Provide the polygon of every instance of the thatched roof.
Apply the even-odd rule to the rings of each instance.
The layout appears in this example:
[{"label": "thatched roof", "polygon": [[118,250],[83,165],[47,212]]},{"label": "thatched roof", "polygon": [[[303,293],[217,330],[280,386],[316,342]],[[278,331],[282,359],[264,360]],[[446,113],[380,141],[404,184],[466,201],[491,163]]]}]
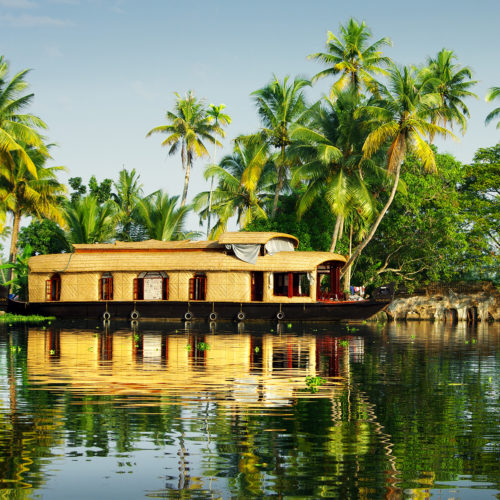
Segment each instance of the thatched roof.
[{"label": "thatched roof", "polygon": [[296,249],[299,242],[297,238],[291,235],[285,233],[271,232],[226,232],[221,235],[218,241],[193,241],[189,240],[175,241],[167,241],[151,240],[135,242],[127,242],[117,241],[113,243],[87,244],[74,244],[75,253],[80,253],[138,251],[151,251],[155,252],[162,251],[175,251],[209,249],[223,249],[225,244],[265,244],[270,240],[274,238],[284,238],[290,240]]},{"label": "thatched roof", "polygon": [[219,237],[218,242],[223,245],[228,244],[265,244],[270,240],[274,238],[284,238],[290,240],[296,249],[298,247],[299,241],[295,236],[284,233],[274,232],[246,232],[242,231],[240,232],[225,232]]},{"label": "thatched roof", "polygon": [[143,251],[173,251],[193,249],[195,250],[204,249],[222,249],[224,246],[215,241],[193,241],[189,240],[175,241],[161,241],[152,239],[150,240],[135,242],[127,242],[117,241],[113,243],[89,244],[74,244],[75,253],[102,252]]},{"label": "thatched roof", "polygon": [[73,254],[62,254],[42,255],[31,257],[29,261],[30,271],[36,273],[91,272],[109,272],[128,271],[132,272],[151,271],[218,271],[270,271],[279,272],[312,271],[320,264],[327,261],[338,261],[342,263],[346,261],[343,256],[327,252],[280,252],[273,255],[258,256],[256,264],[246,263],[234,256],[221,251],[207,250],[152,252],[146,248],[142,251],[135,249],[135,251],[106,252],[77,252]]}]

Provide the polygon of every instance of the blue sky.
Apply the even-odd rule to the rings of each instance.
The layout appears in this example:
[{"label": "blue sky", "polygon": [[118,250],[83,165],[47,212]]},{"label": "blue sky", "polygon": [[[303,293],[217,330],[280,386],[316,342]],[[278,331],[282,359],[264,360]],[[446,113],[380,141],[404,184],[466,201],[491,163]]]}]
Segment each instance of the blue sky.
[{"label": "blue sky", "polygon": [[[164,122],[165,111],[173,107],[176,92],[191,90],[211,103],[224,103],[232,119],[221,155],[230,151],[230,141],[239,134],[255,131],[260,125],[249,93],[266,84],[272,76],[299,75],[310,77],[323,68],[320,64],[307,60],[307,55],[324,49],[328,29],[334,32],[351,17],[366,21],[376,38],[389,36],[394,45],[385,52],[399,64],[420,64],[444,47],[454,50],[460,64],[470,66],[478,83],[475,90],[480,99],[468,101],[471,117],[466,135],[457,144],[450,140],[438,144],[442,151],[448,151],[467,163],[479,147],[488,147],[498,143],[500,135],[494,124],[484,127],[484,118],[493,106],[483,100],[488,87],[500,85],[499,43],[500,7],[498,0],[480,0],[465,3],[447,0],[410,2],[390,1],[263,1],[243,2],[239,1],[107,0],[0,0],[0,51],[11,64],[11,75],[22,69],[32,68],[28,78],[35,96],[32,111],[48,123],[48,138],[59,146],[53,150],[53,164],[67,166],[70,176],[81,176],[86,182],[93,173],[100,179],[107,177],[115,179],[120,168],[137,169],[146,192],[161,188],[172,194],[181,194],[183,175],[179,157],[168,157],[166,149],[160,147],[161,136],[144,137],[150,129]],[[196,160],[188,197],[208,188],[202,175],[206,160]],[[307,93],[311,101],[327,92],[328,82],[323,81]],[[191,226],[196,229],[197,219],[193,217]]]}]

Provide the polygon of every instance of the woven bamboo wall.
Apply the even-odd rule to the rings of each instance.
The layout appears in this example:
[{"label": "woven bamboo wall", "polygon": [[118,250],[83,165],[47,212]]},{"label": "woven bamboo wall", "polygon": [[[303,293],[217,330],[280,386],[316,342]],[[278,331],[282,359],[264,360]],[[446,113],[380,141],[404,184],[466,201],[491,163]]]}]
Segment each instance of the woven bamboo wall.
[{"label": "woven bamboo wall", "polygon": [[133,301],[133,280],[137,277],[137,273],[133,272],[112,272],[113,280],[113,300],[120,301]]},{"label": "woven bamboo wall", "polygon": [[169,300],[178,301],[189,301],[189,280],[193,277],[194,273],[190,272],[169,272]]},{"label": "woven bamboo wall", "polygon": [[220,301],[243,302],[250,301],[250,273],[245,272],[241,273],[229,272],[211,272],[207,274],[207,301]]},{"label": "woven bamboo wall", "polygon": [[101,277],[101,273],[61,273],[61,295],[60,299],[62,302],[67,301],[95,301],[99,300],[99,280]]},{"label": "woven bamboo wall", "polygon": [[29,277],[29,302],[45,302],[45,286],[46,280],[50,278],[50,275],[46,274],[35,274],[31,273]]},{"label": "woven bamboo wall", "polygon": [[[251,281],[249,272],[207,272],[207,295],[206,300],[210,302],[249,302],[251,298]],[[61,273],[61,301],[99,301],[99,281],[102,275],[98,272]],[[169,301],[189,301],[189,280],[194,276],[194,272],[169,272]],[[139,274],[135,272],[113,272],[113,301],[133,301],[133,281]],[[311,283],[311,297],[294,297],[274,296],[272,288],[269,284],[269,272],[264,272],[263,302],[284,303],[293,303],[314,302],[316,298],[316,289],[315,282]],[[45,282],[53,275],[41,273],[31,273],[29,283],[29,302],[45,302]]]}]

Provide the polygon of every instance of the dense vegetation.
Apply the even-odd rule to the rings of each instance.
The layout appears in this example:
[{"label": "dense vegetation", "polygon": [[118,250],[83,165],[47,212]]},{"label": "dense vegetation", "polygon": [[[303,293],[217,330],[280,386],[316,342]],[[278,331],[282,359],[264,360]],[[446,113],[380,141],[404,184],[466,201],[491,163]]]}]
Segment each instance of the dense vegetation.
[{"label": "dense vegetation", "polygon": [[[351,19],[335,34],[329,33],[325,51],[308,56],[324,66],[312,79],[276,77],[252,94],[262,128],[234,139],[232,152],[217,161],[217,150],[231,120],[222,106],[207,105],[192,92],[176,96],[175,110],[166,112],[164,124],[152,128],[146,135],[162,134],[170,155],[178,155],[186,176],[181,199],[161,190],[145,195],[138,172],[122,170],[116,178],[99,181],[92,175],[87,187],[79,176],[69,179],[69,189],[58,181],[57,174],[63,167],[48,167],[50,145],[45,143],[43,120],[27,112],[34,94],[27,94],[26,70],[10,78],[8,63],[0,57],[0,231],[11,240],[8,263],[2,266],[3,280],[8,283],[14,268],[14,284],[22,291],[21,279],[29,252],[44,253],[70,251],[73,243],[107,242],[116,239],[132,241],[151,238],[169,240],[202,236],[185,228],[186,215],[194,209],[210,238],[217,238],[234,218],[242,230],[279,230],[299,236],[302,249],[332,251],[349,256],[343,271],[344,287],[395,281],[413,287],[433,281],[490,279],[498,282],[500,144],[478,151],[470,165],[464,165],[451,156],[440,154],[432,143],[437,136],[453,136],[452,130],[465,131],[469,115],[466,100],[475,96],[471,68],[459,64],[452,50],[443,49],[420,66],[399,66],[382,53],[392,42],[386,38],[374,41],[367,25]],[[209,158],[204,174],[211,188],[195,195],[191,204],[186,203],[190,177],[195,160]],[[331,82],[330,94],[315,102],[307,102],[305,91],[321,77]],[[490,101],[499,98],[499,87],[492,87],[485,98]],[[486,124],[500,116],[498,107],[485,116]],[[21,219],[31,217],[31,224],[21,229]]]}]

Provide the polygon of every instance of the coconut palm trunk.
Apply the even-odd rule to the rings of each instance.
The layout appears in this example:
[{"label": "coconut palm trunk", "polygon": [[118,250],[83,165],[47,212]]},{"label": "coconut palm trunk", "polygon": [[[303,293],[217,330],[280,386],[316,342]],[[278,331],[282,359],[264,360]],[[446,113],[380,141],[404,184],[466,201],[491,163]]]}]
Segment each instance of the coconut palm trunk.
[{"label": "coconut palm trunk", "polygon": [[[20,226],[21,216],[21,212],[17,209],[13,214],[13,222],[11,238],[11,242],[9,256],[9,262],[13,264],[16,260],[17,252],[17,245]],[[7,269],[7,281],[10,281],[12,278],[12,269]]]},{"label": "coconut palm trunk", "polygon": [[284,181],[285,161],[285,146],[282,146],[281,151],[281,161],[278,170],[278,180],[275,192],[273,203],[273,207],[271,217],[274,218],[278,206],[279,196],[283,188]]},{"label": "coconut palm trunk", "polygon": [[337,215],[335,226],[332,237],[332,241],[330,249],[330,252],[335,252],[336,246],[339,238],[340,230],[341,227],[343,223],[343,217],[339,215]]},{"label": "coconut palm trunk", "polygon": [[367,236],[365,238],[350,257],[342,269],[341,276],[342,278],[350,268],[353,262],[360,254],[372,239],[391,204],[395,196],[399,181],[402,159],[397,161],[392,189],[389,197],[385,205],[379,214],[375,222]]}]

